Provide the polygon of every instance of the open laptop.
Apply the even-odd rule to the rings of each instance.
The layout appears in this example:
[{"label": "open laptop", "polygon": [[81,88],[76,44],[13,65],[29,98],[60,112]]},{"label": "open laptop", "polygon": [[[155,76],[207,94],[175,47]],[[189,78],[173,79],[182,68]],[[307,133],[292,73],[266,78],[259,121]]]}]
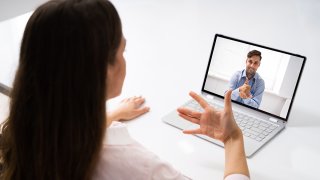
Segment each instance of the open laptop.
[{"label": "open laptop", "polygon": [[[251,157],[256,152],[265,144],[278,134],[286,126],[302,72],[306,61],[306,57],[245,41],[218,34],[216,34],[213,43],[201,91],[201,95],[206,99],[209,104],[218,109],[222,109],[224,105],[224,94],[228,89],[232,89],[232,104],[235,120],[242,131],[244,136],[245,152],[247,157]],[[162,118],[163,121],[179,129],[193,129],[198,126],[178,116],[177,110],[174,110]],[[247,97],[239,94],[239,88],[243,85],[247,78],[250,92]],[[202,108],[193,100],[191,100],[182,105],[202,112]],[[223,146],[221,142],[203,135],[195,135],[201,138],[214,143],[218,145]],[[252,57],[257,56],[261,64],[252,67],[251,62],[248,56]],[[252,68],[256,68],[254,73]]]}]

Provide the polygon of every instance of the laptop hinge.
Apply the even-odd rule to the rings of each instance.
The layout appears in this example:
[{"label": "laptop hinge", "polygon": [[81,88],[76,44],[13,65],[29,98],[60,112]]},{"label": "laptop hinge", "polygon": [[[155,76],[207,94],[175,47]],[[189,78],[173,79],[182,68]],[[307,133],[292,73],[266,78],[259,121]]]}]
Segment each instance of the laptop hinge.
[{"label": "laptop hinge", "polygon": [[278,121],[278,120],[272,117],[270,117],[269,120],[275,123],[279,122]]}]

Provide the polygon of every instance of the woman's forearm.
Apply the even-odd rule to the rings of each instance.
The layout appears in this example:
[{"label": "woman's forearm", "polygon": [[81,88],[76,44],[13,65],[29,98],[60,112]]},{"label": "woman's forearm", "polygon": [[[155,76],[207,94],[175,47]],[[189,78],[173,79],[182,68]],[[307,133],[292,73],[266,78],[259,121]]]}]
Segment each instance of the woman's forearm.
[{"label": "woman's forearm", "polygon": [[237,136],[231,137],[225,143],[225,171],[224,175],[225,177],[231,174],[241,174],[245,175],[249,177],[249,172],[244,149],[244,144],[242,132],[241,132],[236,135]]}]

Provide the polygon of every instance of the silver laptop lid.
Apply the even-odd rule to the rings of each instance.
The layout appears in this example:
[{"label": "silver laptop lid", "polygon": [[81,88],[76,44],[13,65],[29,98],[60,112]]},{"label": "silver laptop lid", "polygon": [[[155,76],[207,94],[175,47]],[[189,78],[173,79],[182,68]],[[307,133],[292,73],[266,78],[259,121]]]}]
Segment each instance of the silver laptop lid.
[{"label": "silver laptop lid", "polygon": [[244,107],[249,108],[286,121],[288,119],[293,102],[304,66],[306,57],[268,47],[222,35],[216,33],[213,43],[202,87],[202,92],[223,98],[225,92],[229,89],[233,89],[232,97],[232,101]]}]

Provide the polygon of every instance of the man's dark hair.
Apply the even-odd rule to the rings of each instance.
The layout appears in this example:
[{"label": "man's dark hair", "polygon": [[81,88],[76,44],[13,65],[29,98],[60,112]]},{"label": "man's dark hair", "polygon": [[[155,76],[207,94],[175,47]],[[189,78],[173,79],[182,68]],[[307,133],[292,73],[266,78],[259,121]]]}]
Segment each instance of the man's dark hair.
[{"label": "man's dark hair", "polygon": [[259,56],[260,58],[260,62],[262,58],[261,53],[261,52],[257,50],[253,50],[251,51],[247,54],[247,58],[251,58],[253,56]]}]

